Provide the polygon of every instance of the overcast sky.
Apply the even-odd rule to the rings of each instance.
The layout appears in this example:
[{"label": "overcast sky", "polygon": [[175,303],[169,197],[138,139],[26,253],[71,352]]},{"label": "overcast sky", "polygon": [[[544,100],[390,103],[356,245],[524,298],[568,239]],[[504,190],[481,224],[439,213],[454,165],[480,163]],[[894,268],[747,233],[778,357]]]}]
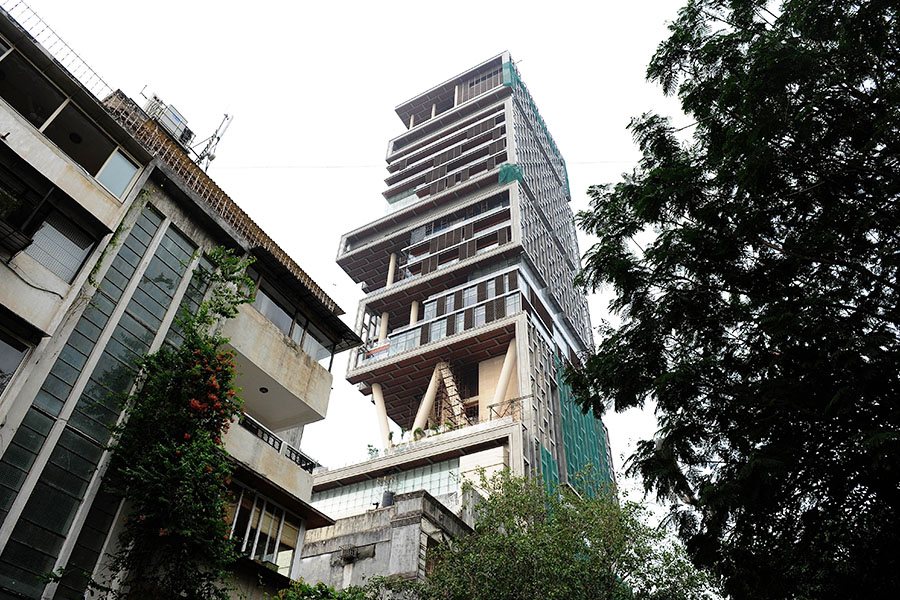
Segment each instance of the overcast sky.
[{"label": "overcast sky", "polygon": [[[617,181],[640,157],[625,127],[631,118],[649,110],[672,116],[675,124],[686,124],[677,103],[644,80],[645,67],[682,2],[678,0],[634,0],[630,2],[253,2],[157,1],[138,4],[116,0],[27,0],[34,10],[109,84],[143,103],[140,92],[155,93],[180,111],[200,140],[213,132],[226,112],[235,116],[209,170],[210,176],[338,302],[351,326],[362,293],[334,262],[341,234],[383,215],[386,141],[405,130],[393,109],[401,102],[505,50],[510,51],[567,163],[575,211],[587,208],[586,188],[591,184]],[[344,380],[347,353],[335,360],[333,388],[327,420],[307,427],[302,449],[332,468],[366,458],[366,444],[378,442],[373,406]],[[646,411],[606,416],[618,471],[634,440],[653,435],[654,418]],[[593,295],[589,302],[595,326],[607,315],[605,297]],[[579,246],[584,253],[591,241],[582,236]]]}]

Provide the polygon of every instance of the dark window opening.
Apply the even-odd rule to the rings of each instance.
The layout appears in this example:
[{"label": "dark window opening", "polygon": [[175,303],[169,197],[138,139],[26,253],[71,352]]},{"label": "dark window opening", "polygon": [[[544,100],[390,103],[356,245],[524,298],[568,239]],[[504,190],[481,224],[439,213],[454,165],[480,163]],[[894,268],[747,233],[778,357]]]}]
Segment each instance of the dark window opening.
[{"label": "dark window opening", "polygon": [[54,86],[41,73],[16,51],[12,51],[0,61],[0,96],[35,127],[40,128],[59,107],[65,99],[64,95]]},{"label": "dark window opening", "polygon": [[28,347],[0,329],[0,394],[1,396],[27,353]]}]

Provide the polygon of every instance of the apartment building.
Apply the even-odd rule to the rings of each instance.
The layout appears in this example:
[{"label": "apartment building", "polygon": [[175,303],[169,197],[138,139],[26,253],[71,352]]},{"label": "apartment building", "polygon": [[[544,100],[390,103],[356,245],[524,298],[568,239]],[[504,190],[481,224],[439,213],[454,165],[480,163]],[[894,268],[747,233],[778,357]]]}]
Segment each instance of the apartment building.
[{"label": "apartment building", "polygon": [[[510,469],[514,474],[542,477],[548,484],[561,483],[586,494],[614,477],[606,432],[601,420],[580,413],[562,376],[565,364],[573,362],[593,344],[585,293],[572,285],[580,261],[565,162],[508,52],[504,52],[400,104],[395,111],[407,129],[387,144],[386,215],[342,236],[336,262],[367,292],[358,307],[356,327],[364,343],[351,358],[346,378],[375,404],[382,449],[368,462],[316,473],[312,504],[339,522],[317,533],[317,546],[303,552],[301,574],[318,577],[323,559],[315,554],[329,535],[345,535],[357,515],[386,508],[381,504],[384,491],[402,494],[422,489],[459,513],[464,479],[478,480],[478,470]],[[390,435],[389,418],[406,431],[400,440]],[[580,482],[578,475],[591,466],[594,482]],[[328,583],[341,585],[332,573]]]},{"label": "apartment building", "polygon": [[[223,326],[236,358],[247,416],[224,439],[235,468],[232,535],[246,557],[236,569],[238,588],[248,598],[283,588],[296,573],[305,530],[334,522],[310,503],[315,462],[298,448],[303,425],[325,418],[332,379],[332,356],[362,343],[359,337],[340,320],[341,310],[328,295],[195,164],[184,145],[186,135],[157,114],[157,118],[102,81],[25,3],[0,11],[0,598],[82,598],[88,579],[81,573],[100,574],[124,512],[122,501],[102,487],[111,425],[121,421],[119,398],[135,385],[135,359],[181,339],[175,318],[182,309],[195,310],[206,292],[197,270],[209,264],[204,253],[221,245],[256,259],[251,274],[258,288],[255,302]],[[66,575],[50,584],[42,576],[64,568]]]}]

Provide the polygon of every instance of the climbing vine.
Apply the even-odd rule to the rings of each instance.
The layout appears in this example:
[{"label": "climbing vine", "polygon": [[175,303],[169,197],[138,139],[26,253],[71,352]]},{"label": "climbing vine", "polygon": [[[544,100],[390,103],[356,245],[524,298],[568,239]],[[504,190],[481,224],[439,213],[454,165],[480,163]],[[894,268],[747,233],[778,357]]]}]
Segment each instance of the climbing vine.
[{"label": "climbing vine", "polygon": [[243,274],[249,263],[220,248],[209,255],[215,269],[201,274],[208,280],[209,293],[195,315],[184,314],[180,319],[184,342],[178,349],[165,347],[140,361],[141,383],[126,403],[127,421],[115,431],[110,468],[106,481],[109,490],[125,499],[126,515],[110,569],[123,579],[92,584],[108,597],[123,599],[151,598],[228,599],[227,568],[238,556],[229,535],[228,510],[231,469],[221,440],[242,406],[235,383],[235,365],[232,353],[222,347],[227,340],[219,334],[221,321],[236,316],[239,306],[252,300],[252,282]]}]

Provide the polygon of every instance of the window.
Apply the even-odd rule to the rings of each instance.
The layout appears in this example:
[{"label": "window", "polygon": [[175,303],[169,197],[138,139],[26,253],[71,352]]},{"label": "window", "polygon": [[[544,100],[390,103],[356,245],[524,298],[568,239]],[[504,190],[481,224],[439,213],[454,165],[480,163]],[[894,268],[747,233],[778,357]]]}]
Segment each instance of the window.
[{"label": "window", "polygon": [[138,170],[138,166],[132,161],[124,155],[120,149],[116,149],[109,158],[107,162],[96,178],[111,191],[116,197],[122,197]]},{"label": "window", "polygon": [[429,340],[432,342],[439,340],[446,336],[446,326],[447,324],[446,319],[441,319],[436,321],[431,324],[431,328]]},{"label": "window", "polygon": [[67,218],[57,211],[53,211],[33,235],[32,242],[24,251],[46,267],[52,272],[68,283],[72,282],[94,245],[94,239],[74,223],[71,219]]},{"label": "window", "polygon": [[0,96],[35,127],[40,128],[55,111],[61,106],[65,99],[64,95],[17,51],[12,51],[0,61]]},{"label": "window", "polygon": [[475,319],[473,323],[474,326],[477,327],[485,324],[485,315],[484,306],[483,304],[480,306],[475,306]]},{"label": "window", "polygon": [[454,296],[455,295],[451,294],[445,297],[445,313],[449,313],[453,312],[454,308]]},{"label": "window", "polygon": [[454,332],[458,333],[462,332],[465,328],[464,323],[464,312],[460,312],[455,315],[456,322],[455,323],[455,327]]},{"label": "window", "polygon": [[238,484],[232,484],[232,490],[234,502],[229,508],[228,512],[232,525],[231,537],[235,540],[239,551],[253,559],[269,566],[281,574],[289,577],[299,538],[302,521],[299,517],[285,510],[260,494]]},{"label": "window", "polygon": [[331,343],[325,335],[316,327],[310,324],[303,339],[302,349],[321,365],[327,369],[330,369],[330,361],[332,354],[331,347]]},{"label": "window", "polygon": [[432,301],[424,304],[424,313],[423,320],[427,321],[435,318],[436,314],[436,301]]},{"label": "window", "polygon": [[95,124],[75,103],[68,99],[36,68],[15,50],[0,59],[0,96],[33,125],[40,130],[64,152],[117,197],[122,198],[139,169],[138,165],[127,156],[112,138]]},{"label": "window", "polygon": [[491,279],[486,282],[486,298],[493,298],[496,294],[496,283],[495,279]]},{"label": "window", "polygon": [[24,358],[28,348],[17,340],[0,330],[0,396],[9,383]]},{"label": "window", "polygon": [[267,292],[262,289],[258,289],[256,295],[253,306],[280,330],[287,335],[290,335],[293,321],[292,316],[278,303],[273,298],[271,292]]},{"label": "window", "polygon": [[462,291],[462,303],[463,307],[467,307],[471,306],[475,304],[477,300],[477,291],[476,287],[466,289]]},{"label": "window", "polygon": [[485,306],[481,305],[474,308],[474,321],[473,325],[476,327],[485,324],[486,320],[486,313]]}]

